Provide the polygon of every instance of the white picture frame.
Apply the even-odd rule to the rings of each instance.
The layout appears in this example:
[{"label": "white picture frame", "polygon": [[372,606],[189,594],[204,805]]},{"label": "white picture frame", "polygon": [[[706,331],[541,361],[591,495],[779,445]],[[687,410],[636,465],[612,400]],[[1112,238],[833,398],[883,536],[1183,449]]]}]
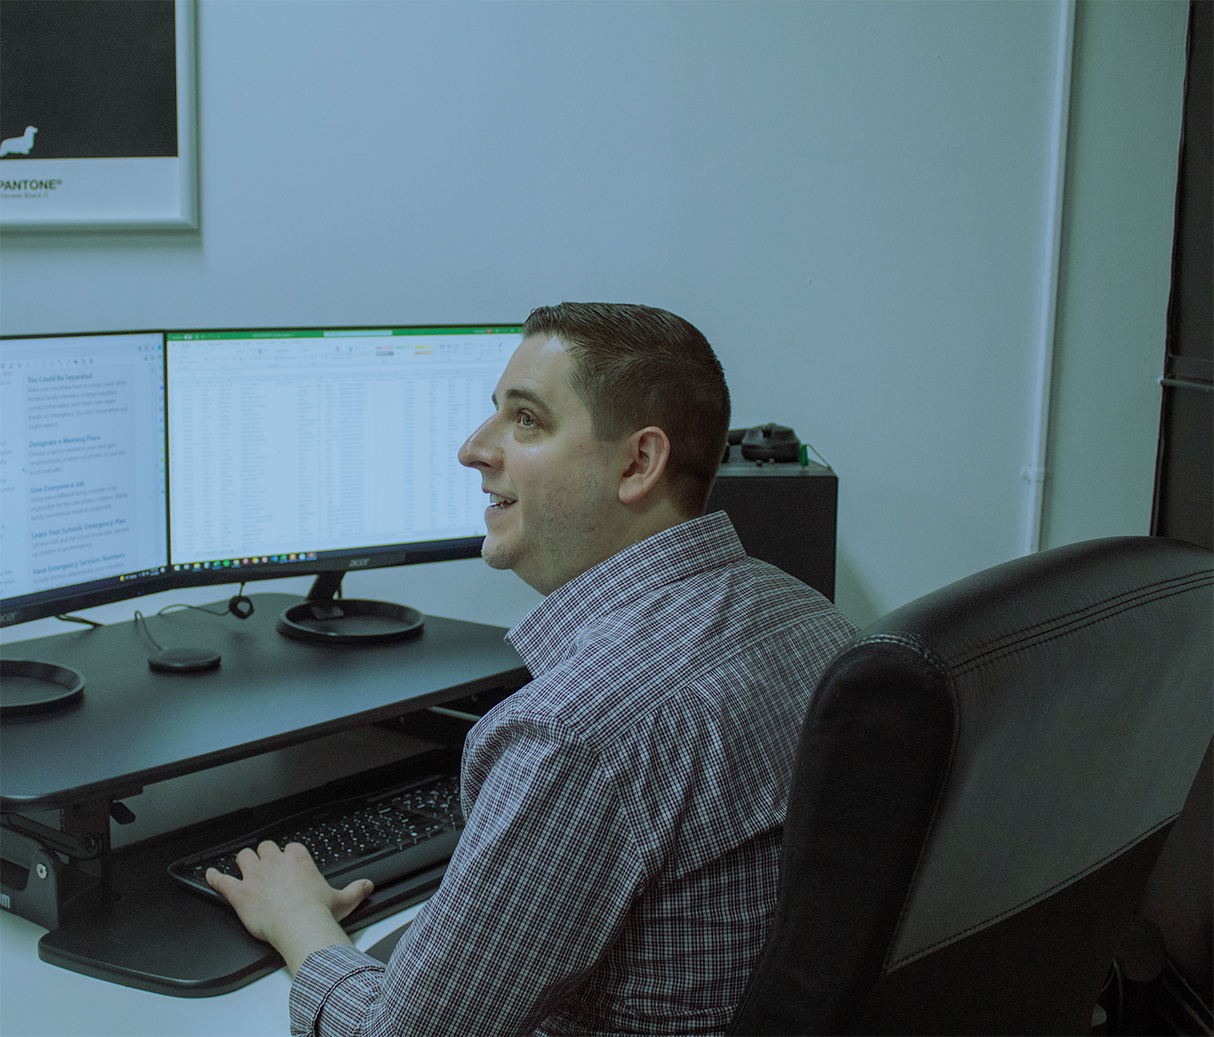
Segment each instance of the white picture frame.
[{"label": "white picture frame", "polygon": [[23,138],[8,138],[0,143],[0,149],[22,155],[17,161],[0,154],[0,228],[3,232],[172,230],[189,231],[198,229],[196,62],[196,0],[173,0],[175,25],[177,153],[176,157],[36,158],[36,135],[27,130]]}]

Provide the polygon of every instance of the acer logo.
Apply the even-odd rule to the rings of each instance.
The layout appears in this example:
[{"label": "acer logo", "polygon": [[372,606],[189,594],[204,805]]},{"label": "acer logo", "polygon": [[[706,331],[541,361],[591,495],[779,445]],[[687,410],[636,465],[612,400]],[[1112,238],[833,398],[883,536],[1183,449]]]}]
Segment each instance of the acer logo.
[{"label": "acer logo", "polygon": [[348,567],[352,569],[360,567],[366,567],[369,563],[371,559],[368,556],[367,558],[351,559]]}]

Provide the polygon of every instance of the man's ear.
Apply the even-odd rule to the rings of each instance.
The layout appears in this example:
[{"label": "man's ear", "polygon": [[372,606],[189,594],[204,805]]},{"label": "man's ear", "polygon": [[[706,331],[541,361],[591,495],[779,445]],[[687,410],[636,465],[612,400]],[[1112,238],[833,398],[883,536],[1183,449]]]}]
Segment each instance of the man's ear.
[{"label": "man's ear", "polygon": [[650,426],[632,433],[625,442],[628,466],[622,476],[618,492],[619,500],[626,505],[635,504],[648,494],[662,477],[670,455],[670,442],[665,432],[660,427]]}]

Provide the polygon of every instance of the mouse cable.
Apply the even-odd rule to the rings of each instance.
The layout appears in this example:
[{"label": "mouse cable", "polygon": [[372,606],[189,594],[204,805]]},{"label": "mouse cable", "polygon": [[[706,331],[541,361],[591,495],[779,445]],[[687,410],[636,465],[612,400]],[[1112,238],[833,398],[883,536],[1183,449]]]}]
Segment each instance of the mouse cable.
[{"label": "mouse cable", "polygon": [[[219,611],[200,606],[197,606],[185,603],[175,603],[163,607],[155,614],[159,616],[163,615],[171,610],[178,609],[190,609],[203,612],[215,616],[227,616],[231,610],[230,603],[228,608]],[[242,581],[239,589],[233,600],[237,598],[243,597],[245,582]]]},{"label": "mouse cable", "polygon": [[89,626],[95,628],[104,626],[104,624],[84,617],[70,614],[59,614],[53,618],[66,622],[71,622]]},{"label": "mouse cable", "polygon": [[[146,618],[138,608],[134,613],[136,629],[142,625],[142,632],[146,638],[154,647],[158,651],[165,651],[164,647],[157,642],[151,634]],[[214,616],[222,616],[227,615],[228,611],[220,612],[205,608],[184,603],[178,603],[165,606],[155,614],[160,617],[170,610],[183,608],[201,611]],[[237,597],[242,596],[245,585],[242,581]]]},{"label": "mouse cable", "polygon": [[143,635],[152,645],[159,652],[165,651],[163,646],[158,643],[152,635],[148,626],[146,617],[137,609],[134,613],[136,630],[140,630]]}]

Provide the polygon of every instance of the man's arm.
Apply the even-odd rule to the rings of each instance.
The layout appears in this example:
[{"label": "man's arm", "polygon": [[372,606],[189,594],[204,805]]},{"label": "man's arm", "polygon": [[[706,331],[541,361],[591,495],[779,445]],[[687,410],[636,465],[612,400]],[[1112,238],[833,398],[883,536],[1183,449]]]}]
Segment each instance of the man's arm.
[{"label": "man's arm", "polygon": [[236,859],[243,878],[237,879],[211,868],[206,873],[206,881],[231,904],[247,929],[254,937],[268,942],[282,955],[293,978],[309,953],[337,944],[351,944],[350,940],[338,923],[359,905],[373,890],[372,881],[365,879],[355,880],[340,891],[330,886],[320,874],[305,847],[293,842],[281,850],[273,842],[265,841],[254,850],[242,849]]},{"label": "man's arm", "polygon": [[501,1035],[528,1034],[580,985],[618,935],[644,879],[633,838],[613,786],[597,764],[597,755],[555,728],[546,731],[532,727],[522,739],[512,730],[501,731],[489,748],[464,747],[486,774],[441,886],[416,915],[385,968],[350,948],[334,945],[308,956],[291,987],[292,1032],[346,1037],[367,1035],[496,1033]]}]

